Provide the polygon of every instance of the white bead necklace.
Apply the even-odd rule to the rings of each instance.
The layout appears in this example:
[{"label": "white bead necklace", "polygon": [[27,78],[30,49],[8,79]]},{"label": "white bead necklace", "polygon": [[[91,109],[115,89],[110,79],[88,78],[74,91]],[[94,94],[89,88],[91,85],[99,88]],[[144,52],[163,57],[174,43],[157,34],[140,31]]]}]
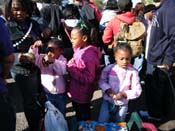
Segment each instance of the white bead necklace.
[{"label": "white bead necklace", "polygon": [[33,25],[34,24],[30,23],[30,26],[28,30],[25,35],[20,39],[22,40],[20,40],[14,44],[13,43],[13,47],[16,47],[20,45],[28,36],[31,31]]}]

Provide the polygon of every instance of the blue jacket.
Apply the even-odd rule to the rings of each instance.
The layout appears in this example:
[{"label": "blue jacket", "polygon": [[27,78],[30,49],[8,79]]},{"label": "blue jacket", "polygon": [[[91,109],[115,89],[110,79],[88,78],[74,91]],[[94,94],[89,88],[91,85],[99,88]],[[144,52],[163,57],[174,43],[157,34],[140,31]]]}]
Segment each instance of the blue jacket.
[{"label": "blue jacket", "polygon": [[150,39],[149,43],[148,58],[148,62],[153,65],[161,65],[163,64],[172,65],[174,61],[175,63],[175,0],[164,0],[160,6],[155,13],[155,17],[153,18],[153,22]]}]

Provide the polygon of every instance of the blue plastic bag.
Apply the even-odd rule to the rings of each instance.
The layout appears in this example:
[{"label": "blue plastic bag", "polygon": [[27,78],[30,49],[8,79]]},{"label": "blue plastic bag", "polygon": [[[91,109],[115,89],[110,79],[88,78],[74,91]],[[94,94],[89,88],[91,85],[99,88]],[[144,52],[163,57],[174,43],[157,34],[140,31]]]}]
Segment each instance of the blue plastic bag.
[{"label": "blue plastic bag", "polygon": [[47,109],[48,109],[45,115],[44,119],[45,131],[68,131],[68,128],[67,123],[62,113],[49,101],[48,100],[45,104]]}]

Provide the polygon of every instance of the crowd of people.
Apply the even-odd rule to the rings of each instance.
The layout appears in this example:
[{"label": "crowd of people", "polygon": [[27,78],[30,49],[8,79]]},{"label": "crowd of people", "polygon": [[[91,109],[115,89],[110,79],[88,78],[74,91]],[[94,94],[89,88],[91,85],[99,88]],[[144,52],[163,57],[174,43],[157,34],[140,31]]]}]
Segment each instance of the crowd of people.
[{"label": "crowd of people", "polygon": [[[8,0],[5,4],[5,10],[0,12],[0,86],[0,130],[5,131],[15,131],[16,120],[15,113],[13,106],[9,98],[7,85],[5,81],[9,76],[13,78],[22,95],[23,99],[24,112],[29,126],[30,131],[39,131],[39,121],[43,116],[44,102],[48,100],[65,116],[66,112],[66,103],[67,99],[71,100],[76,116],[77,121],[81,121],[92,120],[91,115],[91,100],[96,89],[100,89],[103,95],[98,122],[109,122],[112,113],[116,122],[124,122],[129,107],[128,104],[129,101],[140,97],[143,92],[142,84],[145,83],[146,106],[150,116],[165,121],[175,119],[175,73],[174,69],[175,57],[175,23],[173,19],[175,18],[175,0],[153,0],[160,3],[157,8],[154,4],[145,5],[138,2],[134,8],[131,0],[107,0],[103,1],[104,6],[101,12],[92,0],[84,0],[62,1],[58,0],[52,1],[44,1],[40,7],[38,2],[30,0]],[[142,43],[141,53],[137,56],[133,56],[133,50],[127,41],[124,42],[118,41],[118,35],[121,29],[121,25],[124,23],[131,25],[135,22],[140,22],[144,24],[145,28],[145,34]]]}]

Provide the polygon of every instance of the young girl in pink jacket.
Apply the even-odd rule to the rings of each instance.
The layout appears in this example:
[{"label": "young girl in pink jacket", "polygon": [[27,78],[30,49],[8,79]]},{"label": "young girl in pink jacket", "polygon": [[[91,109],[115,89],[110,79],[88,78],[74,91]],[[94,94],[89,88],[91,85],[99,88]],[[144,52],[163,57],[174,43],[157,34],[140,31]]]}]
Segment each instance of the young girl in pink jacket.
[{"label": "young girl in pink jacket", "polygon": [[139,97],[142,91],[139,78],[138,73],[133,67],[130,63],[132,52],[131,48],[127,43],[123,43],[121,44],[117,44],[117,47],[114,48],[114,55],[116,62],[116,63],[110,65],[104,68],[102,72],[100,81],[99,82],[99,86],[102,90],[103,94],[103,100],[100,112],[99,118],[99,122],[106,122],[109,120],[110,114],[111,112],[115,117],[116,121],[114,122],[121,122],[125,121],[125,117],[128,109],[128,101]]},{"label": "young girl in pink jacket", "polygon": [[48,43],[47,49],[47,53],[45,54],[39,54],[38,51],[38,47],[42,46],[43,45],[41,41],[36,41],[31,47],[29,51],[29,52],[34,54],[36,59],[35,60],[35,64],[40,68],[41,72],[41,81],[48,98],[48,99],[54,106],[60,110],[63,115],[65,115],[66,103],[66,96],[65,87],[64,74],[66,74],[66,66],[67,62],[66,58],[62,55],[64,45],[63,47],[63,45],[62,41],[57,39],[51,39]]},{"label": "young girl in pink jacket", "polygon": [[90,36],[90,32],[88,28],[84,23],[81,23],[71,31],[71,39],[73,50],[74,48],[74,53],[73,58],[69,61],[67,65],[67,69],[71,77],[69,86],[69,90],[68,94],[72,101],[73,106],[76,112],[77,121],[84,120],[90,120],[91,118],[90,104],[93,93],[96,87],[95,84],[97,82],[97,78],[100,70],[100,64],[99,62],[101,55],[100,51],[95,46],[91,45],[90,44],[89,38]]}]

